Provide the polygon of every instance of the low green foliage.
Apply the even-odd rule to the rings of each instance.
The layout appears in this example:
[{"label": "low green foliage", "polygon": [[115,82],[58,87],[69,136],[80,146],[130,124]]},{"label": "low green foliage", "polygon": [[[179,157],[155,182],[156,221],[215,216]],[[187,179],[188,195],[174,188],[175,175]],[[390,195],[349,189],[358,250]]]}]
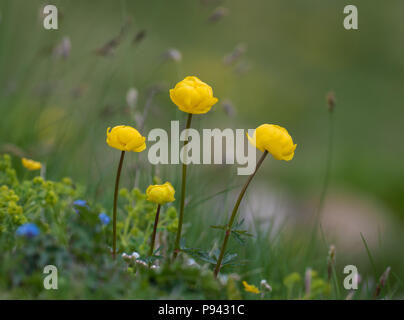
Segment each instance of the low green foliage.
[{"label": "low green foliage", "polygon": [[28,222],[35,223],[43,233],[52,235],[58,238],[61,243],[66,243],[67,227],[66,221],[68,217],[72,212],[72,201],[83,192],[76,187],[69,178],[64,178],[60,182],[46,181],[41,177],[37,176],[29,180],[18,181],[15,169],[12,167],[10,156],[6,154],[0,158],[0,231],[2,238],[6,243],[6,247],[9,248],[13,245],[14,234],[18,226]]},{"label": "low green foliage", "polygon": [[[149,247],[149,242],[153,227],[153,224],[156,212],[156,204],[146,201],[146,195],[136,188],[131,191],[124,188],[120,190],[120,198],[124,199],[123,212],[118,214],[121,218],[117,225],[117,231],[119,238],[119,252],[128,252],[137,251],[142,256],[147,254]],[[176,208],[172,207],[165,207],[161,210],[164,210],[158,225],[159,236],[163,238],[173,235],[176,231],[178,221]]]},{"label": "low green foliage", "polygon": [[[183,238],[181,244],[182,253],[173,264],[171,258],[177,223],[177,212],[174,206],[164,206],[158,228],[157,246],[152,257],[147,256],[156,209],[156,205],[146,201],[146,195],[138,189],[121,189],[118,216],[118,257],[114,261],[111,256],[112,226],[110,221],[106,222],[99,217],[100,212],[110,216],[100,204],[85,201],[85,189],[68,178],[57,181],[51,181],[29,173],[26,179],[19,179],[9,155],[1,155],[0,160],[0,250],[1,254],[0,273],[0,298],[107,299],[117,298],[146,299],[164,298],[171,299],[311,299],[344,298],[348,293],[337,290],[339,280],[333,265],[333,281],[328,280],[326,252],[322,252],[315,246],[309,247],[303,243],[299,246],[293,245],[299,242],[281,237],[273,238],[268,230],[252,235],[242,221],[236,223],[232,231],[231,244],[223,259],[223,269],[216,280],[213,275],[213,268],[218,259],[219,249],[187,248]],[[43,286],[43,268],[47,265],[55,265],[58,269],[58,290],[45,290]],[[32,222],[38,227],[39,234],[29,236],[19,235],[18,228]],[[376,285],[366,282],[357,293],[357,298],[370,298]],[[209,246],[213,237],[217,236],[217,229],[225,229],[225,226],[214,226],[204,237],[202,242]],[[322,272],[310,271],[310,279],[301,276],[303,270],[295,266],[307,265]],[[260,293],[246,292],[242,284],[244,280],[258,288]],[[392,296],[394,291],[382,289],[382,294]],[[318,252],[324,256],[321,260],[315,258]],[[192,227],[190,232],[203,229]],[[233,253],[236,245],[239,253]]]}]

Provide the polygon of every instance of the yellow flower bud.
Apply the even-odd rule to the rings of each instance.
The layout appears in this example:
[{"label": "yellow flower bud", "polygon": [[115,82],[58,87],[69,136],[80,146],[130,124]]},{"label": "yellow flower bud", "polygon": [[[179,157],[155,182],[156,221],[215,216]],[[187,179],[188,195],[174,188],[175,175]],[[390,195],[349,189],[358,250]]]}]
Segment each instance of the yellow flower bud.
[{"label": "yellow flower bud", "polygon": [[255,294],[259,294],[260,292],[260,291],[255,285],[251,285],[246,282],[247,281],[242,281],[242,283],[246,292],[254,293]]},{"label": "yellow flower bud", "polygon": [[291,137],[286,129],[280,126],[271,124],[263,124],[256,129],[252,138],[247,134],[248,139],[250,143],[263,152],[267,151],[272,154],[275,159],[288,161],[292,159],[297,145],[293,143],[292,137]]},{"label": "yellow flower bud", "polygon": [[146,189],[147,200],[161,205],[168,202],[172,202],[176,199],[174,197],[175,191],[173,187],[170,182],[167,182],[161,185],[151,185]]},{"label": "yellow flower bud", "polygon": [[31,171],[36,170],[42,169],[40,168],[42,167],[41,163],[30,159],[24,158],[22,158],[22,165],[26,168]]},{"label": "yellow flower bud", "polygon": [[203,82],[195,76],[188,76],[183,80],[176,84],[175,88],[170,90],[170,97],[174,104],[176,104],[181,111],[193,114],[200,114],[207,113],[211,108],[218,100],[217,98],[213,97],[213,92],[211,87],[207,84]]},{"label": "yellow flower bud", "polygon": [[118,149],[122,151],[130,151],[139,152],[143,151],[146,147],[145,140],[146,138],[141,135],[137,130],[129,126],[122,125],[116,126],[110,130],[110,127],[108,127],[107,132],[107,137],[106,141],[109,146]]}]

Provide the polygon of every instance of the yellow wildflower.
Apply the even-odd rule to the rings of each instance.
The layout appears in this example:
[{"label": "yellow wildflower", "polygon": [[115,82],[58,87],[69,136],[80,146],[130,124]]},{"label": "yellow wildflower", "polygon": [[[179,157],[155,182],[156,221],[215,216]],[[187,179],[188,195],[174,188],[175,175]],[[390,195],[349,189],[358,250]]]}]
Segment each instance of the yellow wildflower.
[{"label": "yellow wildflower", "polygon": [[280,126],[271,124],[263,124],[256,129],[252,138],[247,134],[250,143],[263,152],[267,151],[272,154],[275,159],[288,161],[292,159],[297,145],[293,143],[292,137],[291,137],[286,129]]},{"label": "yellow wildflower", "polygon": [[32,171],[41,169],[42,166],[41,163],[30,159],[24,158],[22,158],[22,165],[29,170]]},{"label": "yellow wildflower", "polygon": [[203,82],[195,76],[188,76],[183,80],[176,84],[175,88],[170,90],[170,97],[172,101],[176,104],[181,111],[193,114],[200,114],[207,113],[211,108],[218,100],[217,98],[213,97],[213,91],[211,87],[207,84]]},{"label": "yellow wildflower", "polygon": [[128,126],[120,125],[110,129],[110,126],[107,130],[107,137],[106,141],[109,146],[118,149],[122,151],[130,151],[139,152],[143,151],[146,147],[145,140],[147,139],[141,135],[135,128]]},{"label": "yellow wildflower", "polygon": [[302,279],[301,278],[300,274],[296,272],[293,272],[284,278],[283,283],[286,287],[291,288],[296,284],[301,282]]},{"label": "yellow wildflower", "polygon": [[244,286],[245,291],[248,292],[256,294],[259,294],[260,292],[260,291],[256,286],[248,284],[246,281],[243,281],[242,283]]},{"label": "yellow wildflower", "polygon": [[165,203],[174,201],[175,199],[174,197],[175,191],[173,187],[170,182],[167,182],[161,185],[151,185],[146,189],[147,200],[161,205]]}]

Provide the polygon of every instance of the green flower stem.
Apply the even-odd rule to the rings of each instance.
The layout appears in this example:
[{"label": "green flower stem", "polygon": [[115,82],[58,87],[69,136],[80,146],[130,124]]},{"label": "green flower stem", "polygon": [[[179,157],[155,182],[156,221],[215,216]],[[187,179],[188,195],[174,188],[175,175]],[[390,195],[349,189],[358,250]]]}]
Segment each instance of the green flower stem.
[{"label": "green flower stem", "polygon": [[157,208],[155,219],[152,236],[151,239],[151,243],[150,247],[149,256],[152,256],[153,254],[155,242],[156,232],[157,232],[157,228],[159,217],[161,205],[159,204]]},{"label": "green flower stem", "polygon": [[115,184],[114,200],[113,209],[113,259],[117,258],[116,257],[116,230],[117,210],[117,204],[118,196],[119,184],[122,167],[123,162],[125,154],[125,151],[122,151],[117,172]]},{"label": "green flower stem", "polygon": [[[182,230],[183,220],[184,210],[186,187],[186,182],[187,166],[184,162],[182,165],[182,177],[181,196],[180,211],[178,225],[173,256],[174,260],[177,256],[180,250],[180,243]],[[192,114],[190,112],[188,115],[186,126],[186,130],[190,128],[192,118]],[[188,143],[188,138],[184,143],[184,148]]]},{"label": "green flower stem", "polygon": [[[314,219],[312,229],[311,235],[307,249],[311,248],[315,245],[317,237],[317,228],[319,228],[320,234],[322,238],[324,244],[326,245],[325,236],[324,238],[323,229],[321,223],[321,216],[328,190],[330,179],[330,175],[331,171],[333,154],[334,134],[334,121],[333,110],[329,110],[328,129],[328,146],[326,155],[326,159],[324,179],[322,187],[318,205],[313,214]],[[307,252],[311,252],[308,249]]]},{"label": "green flower stem", "polygon": [[318,220],[324,205],[324,203],[328,189],[329,183],[330,174],[332,162],[333,145],[334,127],[334,122],[333,113],[331,110],[329,113],[329,121],[328,144],[328,148],[326,156],[326,166],[324,180],[319,202],[316,220]]},{"label": "green flower stem", "polygon": [[239,195],[233,210],[228,225],[227,223],[226,231],[223,243],[221,249],[214,272],[214,276],[217,277],[217,276],[220,271],[221,265],[225,252],[228,240],[231,233],[231,229],[235,219],[239,206],[246,191],[249,185],[268,153],[268,151],[265,151],[259,160],[256,166],[255,171],[251,174],[246,182],[243,187]]}]

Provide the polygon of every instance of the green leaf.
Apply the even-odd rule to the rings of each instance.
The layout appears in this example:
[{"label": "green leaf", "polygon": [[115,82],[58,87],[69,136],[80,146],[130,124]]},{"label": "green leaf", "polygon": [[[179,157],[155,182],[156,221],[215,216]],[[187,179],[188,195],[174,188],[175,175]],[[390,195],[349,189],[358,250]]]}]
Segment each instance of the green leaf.
[{"label": "green leaf", "polygon": [[236,229],[242,226],[244,222],[244,218],[239,221],[235,223],[234,228]]},{"label": "green leaf", "polygon": [[201,261],[207,262],[212,264],[216,264],[217,262],[217,258],[213,253],[213,256],[207,251],[201,249],[193,248],[185,248],[181,250],[183,251],[191,256],[196,259],[203,260]]},{"label": "green leaf", "polygon": [[235,260],[237,256],[237,253],[232,254],[228,253],[226,253],[222,261],[222,266],[227,265],[225,264],[229,264]]},{"label": "green leaf", "polygon": [[218,248],[214,249],[212,253],[216,260],[217,261],[220,255],[220,250],[221,249]]},{"label": "green leaf", "polygon": [[181,250],[186,249],[185,242],[185,238],[181,238],[180,241],[180,248]]},{"label": "green leaf", "polygon": [[247,232],[249,231],[245,230],[232,230],[233,233],[235,233],[246,236],[252,237],[254,235],[252,234]]},{"label": "green leaf", "polygon": [[228,225],[212,225],[209,227],[216,229],[220,229],[225,230],[227,226]]},{"label": "green leaf", "polygon": [[234,233],[232,232],[231,234],[240,245],[245,245],[246,241],[240,234],[236,233]]}]

